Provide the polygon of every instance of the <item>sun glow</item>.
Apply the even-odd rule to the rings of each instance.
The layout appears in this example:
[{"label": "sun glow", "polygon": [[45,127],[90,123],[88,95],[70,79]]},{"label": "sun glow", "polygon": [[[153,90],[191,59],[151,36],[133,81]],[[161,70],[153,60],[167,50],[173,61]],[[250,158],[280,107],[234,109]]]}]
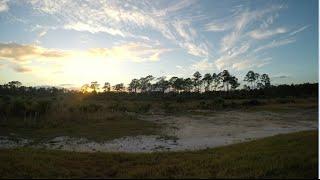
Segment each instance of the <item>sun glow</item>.
[{"label": "sun glow", "polygon": [[101,83],[106,82],[114,81],[115,82],[120,79],[121,73],[125,71],[125,67],[123,67],[123,63],[119,60],[106,58],[100,56],[96,56],[80,53],[79,54],[67,60],[63,65],[62,72],[64,77],[73,81],[78,85],[82,85],[85,83],[89,83],[92,81],[97,81]]}]

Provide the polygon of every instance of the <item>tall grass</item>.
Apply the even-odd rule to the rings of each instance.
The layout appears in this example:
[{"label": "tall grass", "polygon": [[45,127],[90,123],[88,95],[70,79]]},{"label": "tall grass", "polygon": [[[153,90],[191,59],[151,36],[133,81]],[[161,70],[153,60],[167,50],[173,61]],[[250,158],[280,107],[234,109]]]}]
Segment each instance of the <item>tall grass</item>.
[{"label": "tall grass", "polygon": [[294,178],[313,179],[317,177],[318,173],[318,150],[317,131],[309,131],[276,136],[254,141],[218,148],[199,151],[187,152],[155,153],[82,153],[61,151],[28,149],[0,150],[0,178],[255,178],[270,179],[268,178],[286,179]]}]

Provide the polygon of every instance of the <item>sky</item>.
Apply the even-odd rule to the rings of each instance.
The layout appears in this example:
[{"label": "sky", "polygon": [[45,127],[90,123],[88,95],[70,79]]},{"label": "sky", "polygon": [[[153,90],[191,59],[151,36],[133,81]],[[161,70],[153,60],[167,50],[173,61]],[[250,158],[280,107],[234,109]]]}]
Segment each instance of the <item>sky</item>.
[{"label": "sky", "polygon": [[187,0],[183,1],[169,0],[52,0],[0,0],[0,83],[17,80],[28,86],[49,85],[67,87],[77,87],[92,81],[128,84],[133,78],[139,78],[150,74],[156,77],[167,76],[191,77],[196,70],[202,73],[218,73],[225,69],[237,77],[242,84],[245,74],[250,70],[260,73],[268,73],[272,84],[284,84],[314,82],[318,82],[318,1],[284,0],[245,1],[241,0]]}]

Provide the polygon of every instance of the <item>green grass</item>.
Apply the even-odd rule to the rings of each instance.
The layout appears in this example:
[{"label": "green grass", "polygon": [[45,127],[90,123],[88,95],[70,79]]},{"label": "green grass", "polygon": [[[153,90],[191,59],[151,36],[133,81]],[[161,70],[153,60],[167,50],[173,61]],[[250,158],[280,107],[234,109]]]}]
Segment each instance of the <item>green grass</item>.
[{"label": "green grass", "polygon": [[56,115],[55,119],[50,118],[42,120],[33,124],[29,124],[20,119],[12,119],[6,123],[0,124],[0,135],[9,136],[13,138],[17,137],[30,138],[39,141],[46,140],[58,136],[83,137],[91,140],[100,141],[109,140],[126,136],[147,135],[157,134],[160,133],[159,125],[151,122],[138,119],[136,116],[127,115],[123,113],[116,113],[107,112],[103,113],[85,114],[81,115],[71,114],[70,117],[65,114],[60,118]]},{"label": "green grass", "polygon": [[101,177],[108,178],[190,178],[194,177],[199,178],[316,178],[318,174],[318,148],[317,131],[306,131],[302,132],[275,136],[254,141],[217,148],[199,151],[189,152],[153,153],[81,153],[60,151],[27,149],[0,150],[0,178],[6,178],[97,178]]}]

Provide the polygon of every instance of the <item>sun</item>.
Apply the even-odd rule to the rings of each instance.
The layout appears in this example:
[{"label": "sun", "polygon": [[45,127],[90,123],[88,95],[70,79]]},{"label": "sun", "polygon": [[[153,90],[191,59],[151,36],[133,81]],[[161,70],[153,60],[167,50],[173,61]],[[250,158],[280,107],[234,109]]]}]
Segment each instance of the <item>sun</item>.
[{"label": "sun", "polygon": [[110,59],[98,56],[92,56],[85,54],[80,53],[75,55],[71,58],[67,59],[62,66],[63,66],[62,70],[65,78],[71,81],[75,82],[80,86],[86,83],[89,83],[93,81],[97,81],[101,84],[105,82],[116,82],[120,80],[126,70],[124,64],[121,60],[115,59]]}]

